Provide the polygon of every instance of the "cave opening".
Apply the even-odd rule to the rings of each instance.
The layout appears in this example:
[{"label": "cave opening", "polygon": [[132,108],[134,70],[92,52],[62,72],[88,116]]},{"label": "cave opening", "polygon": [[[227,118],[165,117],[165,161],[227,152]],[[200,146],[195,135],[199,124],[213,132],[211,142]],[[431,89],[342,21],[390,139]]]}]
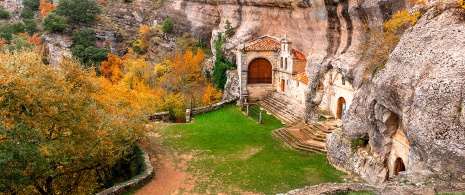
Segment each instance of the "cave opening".
[{"label": "cave opening", "polygon": [[406,170],[405,167],[404,163],[402,159],[403,158],[397,158],[395,162],[395,170],[394,174],[396,175],[400,174],[398,173]]}]

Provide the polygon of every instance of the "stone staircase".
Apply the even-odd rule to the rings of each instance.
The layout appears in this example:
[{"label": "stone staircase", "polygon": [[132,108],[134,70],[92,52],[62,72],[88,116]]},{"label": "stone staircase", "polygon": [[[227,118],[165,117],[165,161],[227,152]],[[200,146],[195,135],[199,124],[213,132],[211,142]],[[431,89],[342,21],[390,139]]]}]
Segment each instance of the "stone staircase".
[{"label": "stone staircase", "polygon": [[260,107],[273,115],[286,124],[291,124],[301,122],[303,118],[305,109],[303,104],[298,103],[293,101],[288,97],[277,92],[272,92],[266,97],[260,100],[258,103]]},{"label": "stone staircase", "polygon": [[275,136],[282,141],[287,145],[292,148],[311,152],[322,153],[327,153],[326,146],[326,135],[330,133],[334,130],[342,126],[342,122],[339,120],[331,119],[331,120],[312,123],[299,123],[283,128],[278,129],[270,132]]}]

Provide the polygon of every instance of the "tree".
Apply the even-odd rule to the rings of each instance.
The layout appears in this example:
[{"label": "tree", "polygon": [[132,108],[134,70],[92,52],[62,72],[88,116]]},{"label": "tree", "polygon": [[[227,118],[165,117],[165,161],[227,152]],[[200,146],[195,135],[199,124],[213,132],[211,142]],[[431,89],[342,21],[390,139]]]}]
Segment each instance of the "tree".
[{"label": "tree", "polygon": [[24,7],[21,12],[20,17],[22,17],[24,19],[32,19],[34,18],[34,14],[33,10],[29,7]]},{"label": "tree", "polygon": [[90,47],[95,45],[96,39],[94,30],[90,29],[86,29],[82,30],[79,30],[74,34],[72,38],[74,46],[81,45],[85,47]]},{"label": "tree", "polygon": [[68,21],[73,24],[93,24],[96,20],[97,19],[97,15],[100,14],[100,10],[96,1],[92,0],[60,0],[60,1],[55,11],[57,14],[68,18]]},{"label": "tree", "polygon": [[121,69],[123,68],[123,62],[121,58],[120,58],[116,55],[112,54],[108,54],[108,60],[101,63],[100,67],[99,68],[101,75],[101,76],[105,77],[115,83],[116,82],[122,79]]},{"label": "tree", "polygon": [[226,71],[232,68],[233,66],[231,62],[230,62],[222,56],[222,45],[224,41],[224,40],[221,33],[218,33],[218,37],[215,43],[216,54],[216,58],[213,70],[213,80],[215,87],[219,89],[223,89],[225,84],[226,84],[227,79],[226,75]]},{"label": "tree", "polygon": [[29,34],[33,34],[39,31],[37,27],[37,23],[32,19],[25,19],[23,20],[24,24],[24,27],[25,31],[23,32],[28,32]]},{"label": "tree", "polygon": [[10,19],[11,17],[11,13],[9,11],[5,10],[3,6],[0,6],[0,19]]},{"label": "tree", "polygon": [[125,156],[132,153],[136,142],[144,136],[144,132],[147,112],[132,97],[138,95],[130,91],[115,88],[104,80],[95,77],[92,73],[80,68],[78,63],[65,59],[60,66],[60,71],[42,63],[41,54],[34,51],[20,51],[16,53],[0,53],[0,113],[0,171],[2,175],[0,179],[0,193],[13,194],[94,194],[103,186],[102,181],[112,175],[108,170],[119,162]]},{"label": "tree", "polygon": [[56,6],[52,3],[50,3],[45,0],[40,0],[40,4],[39,8],[40,14],[39,12],[39,17],[42,18],[46,17],[50,12],[56,8]]},{"label": "tree", "polygon": [[45,31],[56,32],[61,32],[66,29],[66,28],[68,25],[65,17],[58,15],[54,13],[50,13],[44,20],[43,23],[44,29]]},{"label": "tree", "polygon": [[37,11],[39,8],[40,4],[40,0],[23,0],[22,3],[25,6],[23,7],[27,7],[29,8],[33,11]]},{"label": "tree", "polygon": [[209,83],[208,83],[206,88],[205,91],[202,101],[204,105],[211,105],[220,101],[222,93],[221,90],[214,87]]},{"label": "tree", "polygon": [[162,32],[165,33],[171,33],[173,30],[173,25],[168,17],[166,17],[162,25]]},{"label": "tree", "polygon": [[41,40],[40,36],[36,33],[35,33],[30,37],[28,38],[28,42],[34,45],[37,45],[35,46],[41,45]]},{"label": "tree", "polygon": [[229,38],[233,36],[235,32],[234,33],[234,28],[232,28],[231,24],[228,19],[227,21],[226,19],[225,26],[225,34],[227,38]]}]

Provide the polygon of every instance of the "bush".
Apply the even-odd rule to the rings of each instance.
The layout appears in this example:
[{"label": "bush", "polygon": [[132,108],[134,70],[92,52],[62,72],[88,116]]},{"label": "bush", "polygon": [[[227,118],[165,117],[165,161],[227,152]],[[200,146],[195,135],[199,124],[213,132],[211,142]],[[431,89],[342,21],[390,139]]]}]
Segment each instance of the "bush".
[{"label": "bush", "polygon": [[37,26],[36,22],[32,19],[25,19],[23,20],[24,24],[25,32],[27,32],[31,35],[39,31],[37,27]]},{"label": "bush", "polygon": [[173,30],[173,25],[168,17],[166,17],[162,25],[162,32],[165,33],[171,33]]},{"label": "bush", "polygon": [[34,11],[37,11],[40,5],[40,0],[23,0],[23,1],[22,5],[23,4],[25,8],[27,7]]},{"label": "bush", "polygon": [[94,47],[96,41],[95,32],[90,29],[85,30],[81,30],[75,33],[72,38],[73,40],[73,45],[71,49],[73,56],[79,59],[84,65],[87,68],[94,66],[94,68],[99,66],[101,62],[107,60],[108,50],[104,48],[98,48]]},{"label": "bush", "polygon": [[90,29],[85,29],[87,30],[80,30],[75,33],[72,38],[73,40],[73,44],[74,46],[81,45],[85,47],[90,47],[95,45],[96,40],[95,33],[94,31]]},{"label": "bush", "polygon": [[34,17],[34,13],[32,9],[28,7],[24,7],[21,12],[20,17],[22,17],[24,19],[33,19]]},{"label": "bush", "polygon": [[65,17],[58,15],[52,12],[53,13],[48,14],[48,15],[44,20],[43,24],[44,28],[45,31],[56,32],[62,32],[68,25]]},{"label": "bush", "polygon": [[123,0],[124,3],[131,3],[133,1],[131,0]]},{"label": "bush", "polygon": [[90,0],[60,0],[60,1],[56,9],[53,11],[57,13],[57,14],[68,18],[69,23],[78,24],[93,24],[96,20],[97,19],[97,15],[100,14],[100,10],[96,1]]},{"label": "bush", "polygon": [[11,17],[11,13],[8,11],[3,8],[5,7],[0,6],[0,19],[10,19]]},{"label": "bush", "polygon": [[233,28],[232,27],[230,22],[228,21],[230,20],[226,20],[225,25],[225,36],[228,38],[232,37],[234,34],[235,33]]},{"label": "bush", "polygon": [[221,53],[222,43],[223,45],[224,40],[222,36],[222,33],[218,33],[218,39],[217,39],[215,44],[216,54],[216,59],[213,71],[213,80],[215,87],[219,89],[223,89],[225,84],[226,84],[227,79],[226,75],[226,71],[231,69],[233,66],[233,64],[223,57]]}]

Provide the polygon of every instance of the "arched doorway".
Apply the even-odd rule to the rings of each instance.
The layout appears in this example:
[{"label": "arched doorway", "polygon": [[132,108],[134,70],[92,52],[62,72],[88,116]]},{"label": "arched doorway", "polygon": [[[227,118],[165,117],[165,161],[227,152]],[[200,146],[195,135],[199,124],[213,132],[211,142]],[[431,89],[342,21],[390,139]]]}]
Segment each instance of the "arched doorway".
[{"label": "arched doorway", "polygon": [[344,98],[342,97],[341,96],[338,100],[337,109],[337,118],[339,119],[343,119],[341,118],[345,115],[346,109],[346,102]]},{"label": "arched doorway", "polygon": [[405,168],[405,166],[402,159],[401,158],[397,158],[395,162],[395,167],[394,174],[397,175],[399,174],[399,172],[407,170]]},{"label": "arched doorway", "polygon": [[257,58],[252,61],[249,65],[248,70],[248,83],[272,83],[272,66],[270,62],[267,59],[263,58]]}]

